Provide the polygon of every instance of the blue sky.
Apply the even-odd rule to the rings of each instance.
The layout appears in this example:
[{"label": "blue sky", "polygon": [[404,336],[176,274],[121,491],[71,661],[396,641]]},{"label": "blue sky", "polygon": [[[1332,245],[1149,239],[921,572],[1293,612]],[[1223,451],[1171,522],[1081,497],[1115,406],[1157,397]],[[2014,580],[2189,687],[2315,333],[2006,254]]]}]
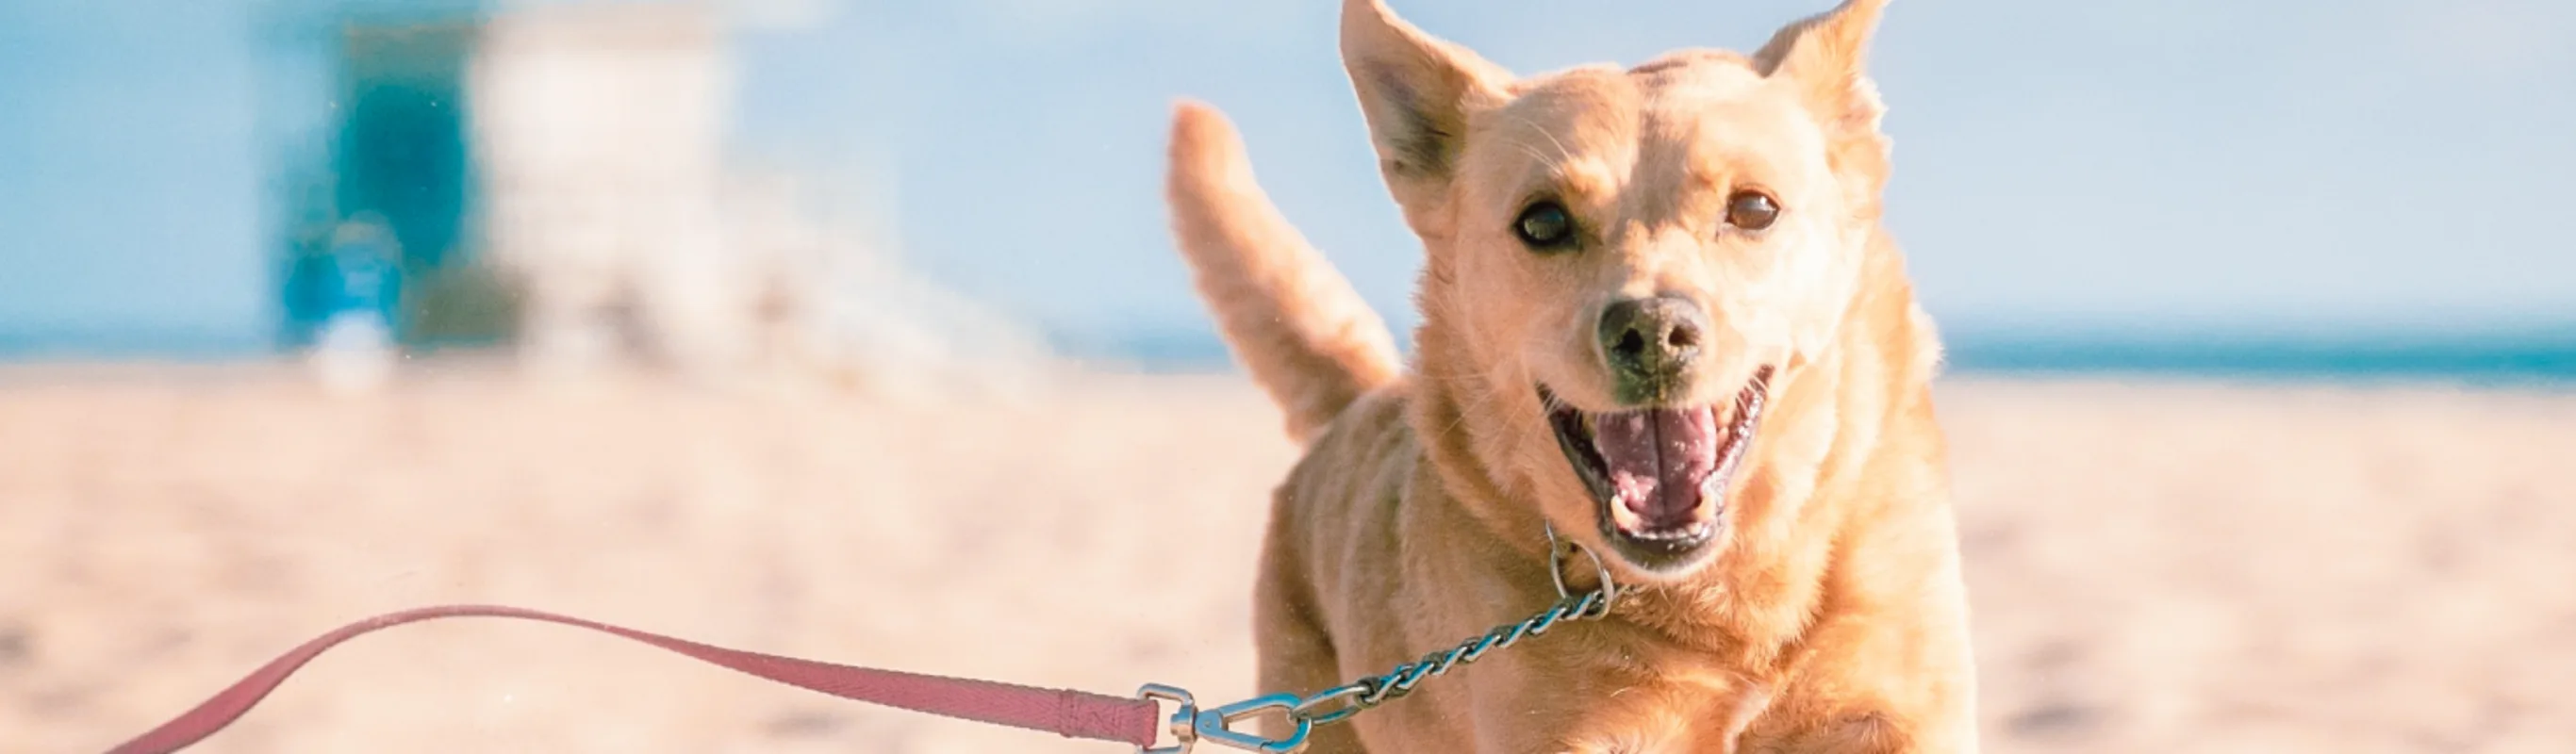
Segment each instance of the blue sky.
[{"label": "blue sky", "polygon": [[251,90],[254,72],[244,20],[233,2],[79,2],[75,0],[0,0],[0,332],[146,330],[175,333],[263,332],[267,269],[256,242],[261,218]]},{"label": "blue sky", "polygon": [[[1908,249],[1926,301],[1954,332],[2056,330],[2107,332],[2439,331],[2576,325],[2576,247],[2563,219],[2576,187],[2576,4],[2543,0],[2104,0],[1896,0],[1875,59],[1898,151],[1889,222]],[[1380,307],[1401,323],[1419,251],[1388,204],[1334,51],[1334,3],[1327,0],[959,0],[925,3],[766,0],[744,14],[734,148],[746,161],[790,169],[832,190],[838,212],[887,217],[907,259],[942,280],[1051,330],[1089,341],[1206,329],[1165,231],[1158,189],[1164,121],[1174,96],[1208,98],[1238,120],[1273,197]],[[262,66],[247,0],[0,0],[0,333],[62,329],[265,332],[267,311],[258,132]],[[1549,0],[1395,0],[1399,13],[1524,74],[1595,60],[1631,62],[1680,46],[1755,47],[1777,26],[1831,0],[1641,0],[1612,4]]]}]

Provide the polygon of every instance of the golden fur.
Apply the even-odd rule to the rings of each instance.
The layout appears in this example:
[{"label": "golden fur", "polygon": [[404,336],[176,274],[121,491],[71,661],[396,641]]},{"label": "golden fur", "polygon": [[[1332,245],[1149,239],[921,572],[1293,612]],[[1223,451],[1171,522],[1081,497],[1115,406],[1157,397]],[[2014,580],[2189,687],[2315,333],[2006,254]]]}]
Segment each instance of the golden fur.
[{"label": "golden fur", "polygon": [[[1424,684],[1411,696],[1315,732],[1316,752],[1974,752],[1974,682],[1943,446],[1928,393],[1940,349],[1878,217],[1888,147],[1862,57],[1885,0],[1857,0],[1783,30],[1755,55],[1682,50],[1628,70],[1593,65],[1524,80],[1403,22],[1375,0],[1347,0],[1343,12],[1342,49],[1391,190],[1426,251],[1414,361],[1402,374],[1383,324],[1260,194],[1232,128],[1212,108],[1184,103],[1175,118],[1170,189],[1177,235],[1236,354],[1287,411],[1290,430],[1309,450],[1277,493],[1255,603],[1262,691],[1309,694],[1379,672],[1533,612],[1553,601],[1546,526],[1606,557],[1625,591],[1609,620],[1569,624]],[[1591,324],[1610,299],[1685,294],[1709,311],[1709,362],[1687,385],[1686,401],[1719,402],[1768,365],[1771,405],[1725,497],[1715,556],[1679,574],[1645,569],[1613,557],[1594,521],[1596,503],[1556,445],[1536,383],[1585,411],[1615,407]],[[1516,214],[1534,192],[1556,196],[1593,231],[1575,254],[1534,255],[1510,234]],[[1748,186],[1779,198],[1779,221],[1758,234],[1717,227],[1731,192]]]}]

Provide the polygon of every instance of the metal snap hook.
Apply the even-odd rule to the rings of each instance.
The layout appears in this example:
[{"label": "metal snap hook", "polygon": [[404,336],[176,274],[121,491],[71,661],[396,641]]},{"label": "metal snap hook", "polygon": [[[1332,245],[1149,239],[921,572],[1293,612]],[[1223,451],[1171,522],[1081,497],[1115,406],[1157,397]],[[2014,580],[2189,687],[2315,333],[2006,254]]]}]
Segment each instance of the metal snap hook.
[{"label": "metal snap hook", "polygon": [[[1303,750],[1314,723],[1293,713],[1303,700],[1292,694],[1281,693],[1263,696],[1199,712],[1193,725],[1198,736],[1205,740],[1232,748],[1267,754],[1289,754]],[[1230,727],[1235,721],[1258,715],[1275,709],[1294,723],[1294,730],[1283,738],[1272,739],[1249,733],[1237,732]]]},{"label": "metal snap hook", "polygon": [[[1231,748],[1267,754],[1292,754],[1304,749],[1314,723],[1297,712],[1306,701],[1292,694],[1272,694],[1204,710],[1197,706],[1191,693],[1184,689],[1158,684],[1148,684],[1139,689],[1138,698],[1154,701],[1168,701],[1176,704],[1176,710],[1168,719],[1175,745],[1160,748],[1138,747],[1139,754],[1190,754],[1201,740]],[[1294,723],[1294,730],[1284,738],[1272,739],[1233,730],[1230,726],[1237,721],[1275,710]]]}]

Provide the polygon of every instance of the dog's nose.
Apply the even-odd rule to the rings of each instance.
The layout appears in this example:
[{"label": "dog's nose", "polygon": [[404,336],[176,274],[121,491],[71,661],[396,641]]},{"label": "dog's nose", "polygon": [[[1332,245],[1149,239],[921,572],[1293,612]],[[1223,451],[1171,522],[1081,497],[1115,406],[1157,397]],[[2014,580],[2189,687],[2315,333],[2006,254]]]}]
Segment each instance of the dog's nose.
[{"label": "dog's nose", "polygon": [[1605,308],[1598,327],[1598,337],[1622,399],[1632,402],[1651,402],[1680,387],[1680,378],[1697,358],[1708,326],[1706,311],[1695,302],[1685,297],[1669,295],[1618,301]]}]

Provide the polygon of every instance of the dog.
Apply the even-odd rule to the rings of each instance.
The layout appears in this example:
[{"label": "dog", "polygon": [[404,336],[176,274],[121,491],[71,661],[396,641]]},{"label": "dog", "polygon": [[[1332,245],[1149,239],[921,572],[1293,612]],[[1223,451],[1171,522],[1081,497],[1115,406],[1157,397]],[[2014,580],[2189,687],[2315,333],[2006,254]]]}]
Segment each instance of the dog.
[{"label": "dog", "polygon": [[1380,0],[1346,0],[1340,47],[1388,188],[1427,254],[1415,297],[1423,315],[1408,368],[1382,321],[1261,193],[1233,127],[1212,107],[1184,100],[1175,108],[1168,192],[1178,244],[1234,355],[1281,407],[1305,454],[1274,496],[1254,597],[1261,689],[1309,695],[1377,674],[1541,610],[1558,598],[1552,574],[1593,589],[1592,566],[1549,544],[1558,535],[1597,556],[1619,592],[1604,620],[1567,623],[1418,686],[1412,695],[1311,731],[1314,752],[1974,752],[1974,672],[1944,444],[1929,394],[1941,347],[1880,218],[1890,147],[1863,58],[1886,1],[1854,0],[1784,28],[1754,54],[1682,50],[1624,70],[1600,64],[1524,79],[1398,19]]}]

